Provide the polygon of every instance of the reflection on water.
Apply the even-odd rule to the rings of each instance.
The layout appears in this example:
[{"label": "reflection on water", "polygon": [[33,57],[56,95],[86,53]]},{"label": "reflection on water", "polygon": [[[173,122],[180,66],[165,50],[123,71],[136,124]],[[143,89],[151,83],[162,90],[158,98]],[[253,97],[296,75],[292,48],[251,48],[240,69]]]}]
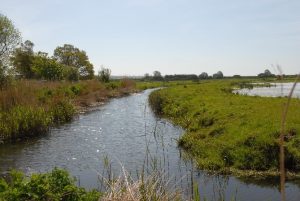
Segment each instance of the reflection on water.
[{"label": "reflection on water", "polygon": [[[245,95],[255,96],[274,97],[281,97],[288,96],[293,85],[293,83],[271,83],[271,86],[269,87],[256,87],[252,89],[247,89],[247,88],[236,90],[235,89],[234,93],[237,93]],[[300,98],[300,89],[299,82],[294,90],[293,97],[298,98]]]},{"label": "reflection on water", "polygon": [[[120,174],[121,164],[134,176],[145,167],[149,172],[153,169],[158,169],[164,172],[164,176],[170,180],[171,187],[184,189],[185,194],[192,194],[194,184],[198,184],[200,196],[205,197],[209,200],[218,200],[222,198],[230,201],[234,196],[238,200],[250,201],[255,200],[279,200],[280,195],[277,187],[269,183],[262,183],[244,182],[234,177],[209,175],[202,171],[196,171],[191,160],[183,159],[184,152],[177,148],[176,139],[184,132],[181,128],[173,125],[165,120],[156,118],[148,107],[147,99],[151,89],[128,97],[113,100],[96,111],[80,116],[71,123],[54,129],[47,135],[27,142],[0,146],[0,172],[5,172],[11,168],[20,169],[28,173],[49,171],[55,167],[65,168],[78,178],[78,185],[88,188],[100,188],[99,175],[105,175],[106,163],[105,157],[109,158],[112,172],[116,175]],[[287,189],[288,200],[296,200],[300,197],[299,186],[288,182]]]}]

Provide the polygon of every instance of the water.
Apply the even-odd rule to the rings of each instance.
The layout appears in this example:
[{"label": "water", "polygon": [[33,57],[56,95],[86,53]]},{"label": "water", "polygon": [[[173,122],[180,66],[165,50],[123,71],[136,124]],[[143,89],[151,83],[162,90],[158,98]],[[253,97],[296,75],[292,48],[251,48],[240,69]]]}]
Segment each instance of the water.
[{"label": "water", "polygon": [[[247,88],[236,90],[233,92],[245,95],[255,96],[274,97],[281,97],[288,96],[293,85],[293,83],[271,83],[271,87],[256,87],[252,89],[247,89]],[[293,97],[298,98],[300,98],[300,91],[299,82],[296,86],[295,91],[294,89]]]},{"label": "water", "polygon": [[[147,100],[149,93],[153,90],[147,90],[141,93],[118,99],[114,99],[97,110],[80,116],[71,123],[54,129],[44,136],[30,141],[4,145],[0,145],[0,170],[3,174],[13,167],[22,170],[29,174],[33,172],[42,172],[49,171],[56,167],[65,168],[78,179],[78,185],[89,189],[94,188],[101,188],[100,175],[105,175],[104,158],[108,156],[112,166],[112,172],[116,175],[120,174],[121,164],[134,176],[143,166],[149,169],[155,164],[158,169],[165,171],[165,176],[170,179],[171,187],[184,189],[185,195],[191,195],[193,183],[198,183],[201,197],[205,197],[209,200],[218,200],[222,197],[229,201],[233,196],[242,201],[265,200],[279,200],[280,196],[278,188],[278,181],[255,182],[251,181],[243,181],[231,176],[210,176],[203,171],[196,171],[193,167],[191,160],[183,158],[184,153],[177,148],[176,140],[184,131],[179,127],[175,126],[163,119],[157,119],[148,107]],[[299,200],[300,194],[299,184],[287,183],[287,200]]]}]

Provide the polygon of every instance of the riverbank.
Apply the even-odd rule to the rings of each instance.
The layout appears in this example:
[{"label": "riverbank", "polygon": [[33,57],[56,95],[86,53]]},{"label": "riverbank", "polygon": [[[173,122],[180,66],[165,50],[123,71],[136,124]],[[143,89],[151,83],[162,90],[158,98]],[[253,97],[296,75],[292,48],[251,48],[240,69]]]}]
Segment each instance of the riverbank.
[{"label": "riverbank", "polygon": [[[240,176],[260,177],[263,176],[278,176],[279,160],[278,162],[279,146],[278,142],[283,104],[287,100],[284,98],[272,98],[243,96],[231,93],[233,87],[237,87],[237,80],[213,80],[187,84],[183,86],[175,86],[157,91],[153,92],[150,96],[150,103],[152,107],[157,114],[169,119],[176,124],[181,126],[187,131],[178,141],[179,146],[183,148],[195,159],[199,168],[215,172],[234,174]],[[289,172],[288,176],[291,178],[299,177],[300,165],[300,124],[299,120],[300,114],[300,100],[293,99],[290,106],[287,123],[286,138],[286,167]]]},{"label": "riverbank", "polygon": [[125,96],[142,90],[148,88],[155,87],[158,83],[153,84],[142,82],[137,83],[134,81],[125,79],[118,81],[113,81],[109,83],[102,83],[96,80],[90,80],[75,82],[66,82],[60,81],[52,82],[48,81],[26,80],[18,80],[8,87],[2,90],[0,96],[0,143],[4,143],[10,141],[17,141],[46,133],[51,127],[63,124],[70,121],[79,113],[83,113],[92,110],[98,106],[103,104],[112,98]]}]

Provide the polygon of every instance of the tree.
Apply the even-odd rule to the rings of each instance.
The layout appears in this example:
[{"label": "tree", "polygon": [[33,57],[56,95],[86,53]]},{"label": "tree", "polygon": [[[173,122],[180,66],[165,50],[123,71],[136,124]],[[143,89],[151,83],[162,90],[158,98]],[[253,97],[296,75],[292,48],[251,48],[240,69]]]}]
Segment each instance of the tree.
[{"label": "tree", "polygon": [[202,72],[199,76],[199,79],[208,79],[208,74],[206,72]]},{"label": "tree", "polygon": [[271,73],[271,71],[267,69],[263,72],[265,73],[262,73],[258,74],[258,77],[264,78],[271,77],[275,77],[275,75]]},{"label": "tree", "polygon": [[154,71],[153,74],[153,80],[163,80],[163,78],[160,72],[158,71]]},{"label": "tree", "polygon": [[105,68],[102,66],[100,71],[98,72],[98,76],[100,81],[106,83],[110,81],[111,70],[107,68]]},{"label": "tree", "polygon": [[213,78],[218,79],[224,78],[223,77],[223,73],[220,71],[216,72],[218,73],[213,74]]},{"label": "tree", "polygon": [[22,46],[16,49],[15,50],[11,58],[12,65],[14,66],[16,72],[28,79],[32,78],[34,77],[34,73],[32,69],[33,62],[34,58],[34,54],[33,49],[34,45],[31,41],[27,40],[25,42],[20,45]]},{"label": "tree", "polygon": [[32,68],[38,78],[42,78],[48,80],[61,80],[63,77],[63,65],[60,64],[56,62],[56,60],[50,58],[42,54],[38,55],[37,55],[34,57],[33,64]]},{"label": "tree", "polygon": [[79,73],[78,71],[75,67],[65,66],[63,72],[64,75],[62,76],[66,79],[70,81],[78,81],[79,79]]},{"label": "tree", "polygon": [[93,65],[91,64],[85,51],[79,49],[70,44],[63,44],[65,45],[61,47],[57,47],[54,51],[54,58],[61,64],[68,66],[77,68],[80,78],[81,79],[89,79],[93,78],[94,74]]},{"label": "tree", "polygon": [[2,67],[6,65],[7,65],[8,61],[9,61],[9,57],[12,52],[16,46],[20,43],[21,38],[20,33],[15,27],[12,21],[5,16],[0,13],[0,60],[2,63]]}]

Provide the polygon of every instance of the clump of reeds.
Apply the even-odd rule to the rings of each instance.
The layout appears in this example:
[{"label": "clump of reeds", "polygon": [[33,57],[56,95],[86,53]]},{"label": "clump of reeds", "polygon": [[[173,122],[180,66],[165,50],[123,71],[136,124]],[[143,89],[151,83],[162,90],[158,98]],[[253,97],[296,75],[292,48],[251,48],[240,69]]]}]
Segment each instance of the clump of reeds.
[{"label": "clump of reeds", "polygon": [[180,192],[169,187],[169,181],[164,179],[160,172],[153,172],[150,176],[146,176],[142,173],[137,179],[133,179],[122,166],[122,173],[119,177],[106,182],[106,193],[99,199],[102,201],[166,201],[181,200],[181,196]]}]

